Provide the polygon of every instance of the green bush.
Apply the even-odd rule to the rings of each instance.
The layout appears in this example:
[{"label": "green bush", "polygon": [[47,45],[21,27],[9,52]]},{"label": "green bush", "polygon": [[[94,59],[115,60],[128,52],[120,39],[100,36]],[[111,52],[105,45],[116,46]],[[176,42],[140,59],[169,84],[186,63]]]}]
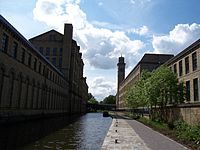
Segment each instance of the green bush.
[{"label": "green bush", "polygon": [[176,121],[174,124],[176,131],[176,135],[177,133],[178,138],[185,140],[187,140],[195,142],[196,146],[199,148],[200,148],[200,123],[194,126],[189,125],[186,123],[182,121]]}]

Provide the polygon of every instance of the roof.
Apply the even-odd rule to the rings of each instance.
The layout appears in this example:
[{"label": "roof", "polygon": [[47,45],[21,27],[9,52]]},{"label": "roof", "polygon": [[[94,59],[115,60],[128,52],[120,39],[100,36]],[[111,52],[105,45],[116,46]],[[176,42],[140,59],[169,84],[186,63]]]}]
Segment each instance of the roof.
[{"label": "roof", "polygon": [[160,64],[160,65],[164,63],[171,58],[172,58],[175,56],[171,54],[152,54],[146,53],[133,69],[131,71],[127,76],[122,82],[122,83],[131,76],[131,75],[140,64],[147,63],[156,64]]},{"label": "roof", "polygon": [[189,53],[193,52],[194,51],[198,48],[200,47],[200,39],[199,39],[193,43],[178,54],[174,57],[169,60],[164,64],[169,65],[174,62],[178,59],[183,57]]},{"label": "roof", "polygon": [[31,49],[34,53],[41,58],[55,70],[61,75],[63,76],[63,73],[59,70],[49,61],[32,45],[26,38],[11,25],[1,14],[0,16],[0,22],[1,22],[5,25],[13,32],[14,32],[19,39],[23,41],[21,42],[24,42],[25,45]]},{"label": "roof", "polygon": [[171,58],[175,56],[171,54],[148,54],[148,53],[144,55],[141,60],[140,63],[158,63],[162,64]]},{"label": "roof", "polygon": [[59,36],[63,36],[64,35],[59,32],[53,29],[49,31],[48,31],[36,36],[31,38],[30,40],[29,38],[29,41],[33,40],[46,34],[48,34],[52,32],[56,32],[54,33],[61,35]]}]

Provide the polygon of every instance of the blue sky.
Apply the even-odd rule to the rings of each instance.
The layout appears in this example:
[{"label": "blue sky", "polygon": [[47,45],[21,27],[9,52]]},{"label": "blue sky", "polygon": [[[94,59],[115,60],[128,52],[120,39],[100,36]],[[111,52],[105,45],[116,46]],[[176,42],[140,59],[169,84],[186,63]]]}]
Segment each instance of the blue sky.
[{"label": "blue sky", "polygon": [[110,94],[116,94],[116,85],[117,70],[116,66],[118,57],[122,54],[125,58],[126,64],[126,73],[127,75],[145,53],[165,53],[176,54],[195,41],[200,38],[200,8],[199,10],[200,0],[113,0],[33,0],[29,1],[25,0],[0,0],[0,14],[4,16],[18,31],[28,39],[52,29],[56,30],[63,33],[64,23],[72,23],[74,28],[74,38],[81,47],[81,52],[82,52],[85,65],[84,69],[84,74],[87,78],[87,82],[89,86],[89,90],[99,101]]}]

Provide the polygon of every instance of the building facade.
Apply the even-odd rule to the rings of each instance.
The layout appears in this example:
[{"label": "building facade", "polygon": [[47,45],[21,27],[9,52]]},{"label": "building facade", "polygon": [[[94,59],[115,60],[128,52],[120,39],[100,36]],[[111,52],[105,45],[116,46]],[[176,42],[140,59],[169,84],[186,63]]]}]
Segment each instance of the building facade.
[{"label": "building facade", "polygon": [[141,60],[129,74],[120,84],[118,80],[117,100],[116,104],[118,109],[125,109],[124,101],[123,96],[129,88],[131,84],[132,86],[140,77],[142,70],[146,70],[151,71],[163,64],[167,66],[175,73],[176,73],[179,81],[184,83],[185,87],[186,101],[182,104],[175,106],[168,105],[166,109],[167,109],[166,118],[169,122],[175,120],[183,120],[189,124],[193,125],[199,123],[200,119],[200,89],[199,91],[200,83],[200,39],[195,42],[186,48],[174,57],[171,55],[167,55],[165,56],[161,54],[160,56],[155,54],[145,54]]},{"label": "building facade", "polygon": [[186,91],[186,103],[189,102],[187,103],[193,102],[191,103],[196,103],[200,102],[200,93],[199,89],[200,85],[200,39],[199,39],[174,57],[165,63],[168,67],[169,66],[172,71],[177,74],[177,76],[180,82],[184,82],[186,88],[185,93]]},{"label": "building facade", "polygon": [[82,58],[82,53],[80,53],[80,46],[78,46],[76,41],[72,39],[73,33],[73,28],[71,24],[65,24],[64,31],[64,35],[54,30],[49,31],[32,38],[29,40],[43,56],[47,59],[55,66],[64,74],[64,77],[69,84],[69,102],[71,107],[70,108],[71,111],[76,113],[82,110],[82,106],[85,106],[86,104],[88,89],[88,87],[86,83],[86,79],[83,75],[83,70],[84,64]]},{"label": "building facade", "polygon": [[[49,48],[54,47],[59,49],[51,51],[49,55],[52,54],[51,58],[44,55],[42,55],[42,46],[38,45],[40,52],[38,50],[31,42],[27,40],[4,18],[0,15],[0,113],[1,117],[8,116],[28,115],[59,113],[78,113],[85,112],[86,108],[87,90],[88,88],[86,80],[82,75],[83,66],[83,62],[81,58],[81,54],[77,51],[78,55],[75,56],[80,62],[75,65],[71,64],[72,52],[76,48],[68,46],[73,44],[72,34],[69,34],[72,30],[63,35],[55,31],[49,31],[49,33],[53,33],[52,40],[54,43],[47,42],[43,47]],[[79,93],[76,90],[72,89],[69,81],[74,82],[78,82],[72,77],[70,77],[72,66],[80,69],[73,70],[79,75],[80,85],[78,85]],[[76,94],[77,99],[69,99]],[[66,26],[72,29],[72,25],[66,25]],[[48,50],[44,52],[48,55]],[[56,59],[54,59],[54,54],[56,55]]]},{"label": "building facade", "polygon": [[[117,100],[116,101],[117,109],[126,109],[125,106],[124,100],[124,96],[126,92],[130,87],[130,86],[134,85],[136,81],[138,81],[140,77],[143,70],[152,71],[159,67],[159,66],[163,64],[167,61],[173,57],[173,55],[163,54],[145,54],[142,58],[138,63],[128,75],[125,79],[121,80],[122,78],[122,74],[125,74],[125,64],[124,66],[124,70],[123,69],[119,70],[119,64],[122,64],[124,63],[121,61],[125,59],[119,58],[118,67],[118,87],[116,96]],[[124,73],[120,73],[123,72],[124,71]],[[124,65],[120,65],[122,66]],[[119,79],[120,77],[120,81]]]}]

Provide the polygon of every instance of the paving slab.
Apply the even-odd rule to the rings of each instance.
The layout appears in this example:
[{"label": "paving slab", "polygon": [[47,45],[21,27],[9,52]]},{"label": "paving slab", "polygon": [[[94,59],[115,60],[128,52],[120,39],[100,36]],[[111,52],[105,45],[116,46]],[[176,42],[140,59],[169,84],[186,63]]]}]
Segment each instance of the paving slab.
[{"label": "paving slab", "polygon": [[102,146],[102,150],[139,150],[150,150],[144,142],[139,136],[127,122],[123,119],[113,119],[112,123],[107,134],[105,138]]}]

